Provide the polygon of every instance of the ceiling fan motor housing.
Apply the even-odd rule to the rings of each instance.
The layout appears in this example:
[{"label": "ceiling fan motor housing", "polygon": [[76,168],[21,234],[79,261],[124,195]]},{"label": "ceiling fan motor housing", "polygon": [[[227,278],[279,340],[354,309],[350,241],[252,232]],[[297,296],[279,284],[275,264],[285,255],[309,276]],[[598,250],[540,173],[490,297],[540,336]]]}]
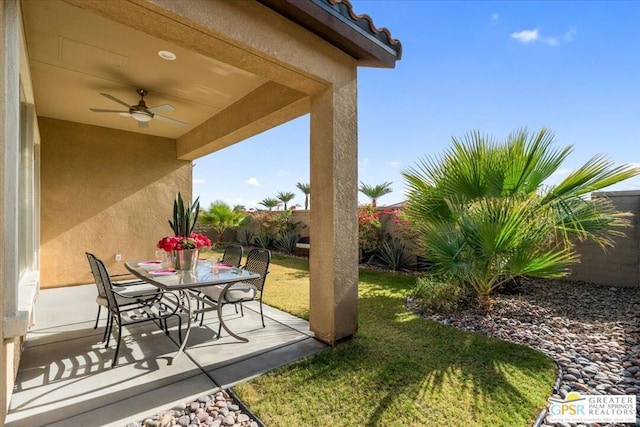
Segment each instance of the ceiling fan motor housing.
[{"label": "ceiling fan motor housing", "polygon": [[138,104],[130,107],[130,113],[133,118],[139,121],[143,121],[144,122],[149,121],[153,118],[154,114],[148,111],[146,104],[143,98],[147,95],[147,91],[143,89],[138,89],[137,92],[141,98]]},{"label": "ceiling fan motor housing", "polygon": [[118,113],[121,115],[131,117],[138,122],[138,127],[144,128],[148,126],[147,122],[148,122],[155,118],[161,121],[180,126],[187,126],[187,123],[157,114],[157,113],[171,111],[175,111],[174,107],[168,104],[164,104],[149,108],[144,101],[144,96],[146,96],[148,92],[143,89],[138,89],[135,91],[139,94],[140,99],[137,105],[131,105],[107,93],[101,93],[99,94],[111,100],[127,107],[128,111],[122,111],[107,109],[90,108],[91,111],[101,113]]}]

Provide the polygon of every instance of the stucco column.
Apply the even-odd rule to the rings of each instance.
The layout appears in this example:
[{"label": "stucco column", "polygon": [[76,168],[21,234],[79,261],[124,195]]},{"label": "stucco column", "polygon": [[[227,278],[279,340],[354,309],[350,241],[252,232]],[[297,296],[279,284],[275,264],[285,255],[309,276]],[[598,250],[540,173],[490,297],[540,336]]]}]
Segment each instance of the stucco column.
[{"label": "stucco column", "polygon": [[311,100],[311,156],[310,179],[311,192],[310,235],[310,328],[320,340],[333,345],[340,339],[351,336],[356,332],[358,323],[358,265],[357,182],[357,102],[356,95],[357,81],[354,67],[352,78],[343,84],[333,86],[313,96]]}]

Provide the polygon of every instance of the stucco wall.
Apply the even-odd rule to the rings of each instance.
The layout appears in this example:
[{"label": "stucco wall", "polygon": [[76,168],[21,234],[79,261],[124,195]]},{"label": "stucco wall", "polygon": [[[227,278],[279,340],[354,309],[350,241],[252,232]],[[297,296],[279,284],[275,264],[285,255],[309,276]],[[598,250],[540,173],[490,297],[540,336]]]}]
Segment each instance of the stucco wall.
[{"label": "stucco wall", "polygon": [[292,215],[291,220],[293,222],[299,222],[305,225],[305,227],[301,227],[301,229],[299,232],[301,236],[308,236],[310,228],[311,221],[310,220],[310,210],[295,210]]},{"label": "stucco wall", "polygon": [[172,216],[172,204],[176,193],[180,191],[185,198],[191,199],[192,171],[191,161],[177,161],[175,140],[40,117],[41,147],[41,283],[43,288],[93,282],[84,252],[91,252],[103,259],[112,273],[126,272],[122,264],[115,261],[115,254],[120,251],[123,261],[153,258],[156,244],[161,237],[172,234],[167,221]]},{"label": "stucco wall", "polygon": [[606,252],[597,244],[589,242],[578,244],[577,249],[580,256],[580,263],[573,266],[570,279],[611,286],[640,286],[640,245],[638,227],[638,217],[640,213],[640,191],[622,191],[618,192],[610,192],[594,193],[593,197],[607,197],[614,205],[618,211],[631,212],[634,216],[630,221],[632,226],[623,230],[627,237],[615,237],[615,248],[606,248]]}]

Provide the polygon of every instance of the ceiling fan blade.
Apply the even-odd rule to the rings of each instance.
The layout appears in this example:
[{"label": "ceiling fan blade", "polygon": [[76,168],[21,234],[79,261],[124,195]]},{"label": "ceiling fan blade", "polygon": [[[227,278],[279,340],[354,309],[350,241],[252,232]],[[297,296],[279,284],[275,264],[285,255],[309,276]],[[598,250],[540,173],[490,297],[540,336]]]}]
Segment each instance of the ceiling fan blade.
[{"label": "ceiling fan blade", "polygon": [[146,122],[138,121],[138,127],[141,128],[147,128],[149,127],[149,123],[148,121]]},{"label": "ceiling fan blade", "polygon": [[147,108],[147,112],[148,111],[154,114],[158,113],[175,111],[174,107],[168,104],[163,104],[165,105],[154,106],[156,107]]},{"label": "ceiling fan blade", "polygon": [[106,112],[111,113],[127,113],[128,115],[128,111],[114,110],[106,109],[88,108],[93,112],[97,112],[102,113]]},{"label": "ceiling fan blade", "polygon": [[123,101],[109,94],[103,93],[101,93],[99,94],[109,99],[122,105],[128,107],[126,108],[131,108],[131,106]]},{"label": "ceiling fan blade", "polygon": [[180,126],[187,126],[188,124],[184,122],[173,119],[159,115],[155,114],[153,118],[165,122]]}]

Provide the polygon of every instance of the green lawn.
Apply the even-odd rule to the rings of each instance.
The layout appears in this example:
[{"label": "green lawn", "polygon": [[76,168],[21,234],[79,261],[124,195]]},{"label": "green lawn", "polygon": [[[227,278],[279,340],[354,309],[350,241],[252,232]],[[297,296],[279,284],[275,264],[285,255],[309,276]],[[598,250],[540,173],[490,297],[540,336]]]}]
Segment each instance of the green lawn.
[{"label": "green lawn", "polygon": [[[555,377],[556,369],[552,360],[526,347],[505,342],[434,323],[406,311],[402,302],[415,281],[413,277],[381,272],[361,271],[359,286],[359,330],[355,337],[323,353],[295,363],[236,387],[235,391],[247,406],[270,427],[288,426],[530,426],[550,393]],[[274,255],[263,300],[268,304],[308,319],[308,261]]]}]

